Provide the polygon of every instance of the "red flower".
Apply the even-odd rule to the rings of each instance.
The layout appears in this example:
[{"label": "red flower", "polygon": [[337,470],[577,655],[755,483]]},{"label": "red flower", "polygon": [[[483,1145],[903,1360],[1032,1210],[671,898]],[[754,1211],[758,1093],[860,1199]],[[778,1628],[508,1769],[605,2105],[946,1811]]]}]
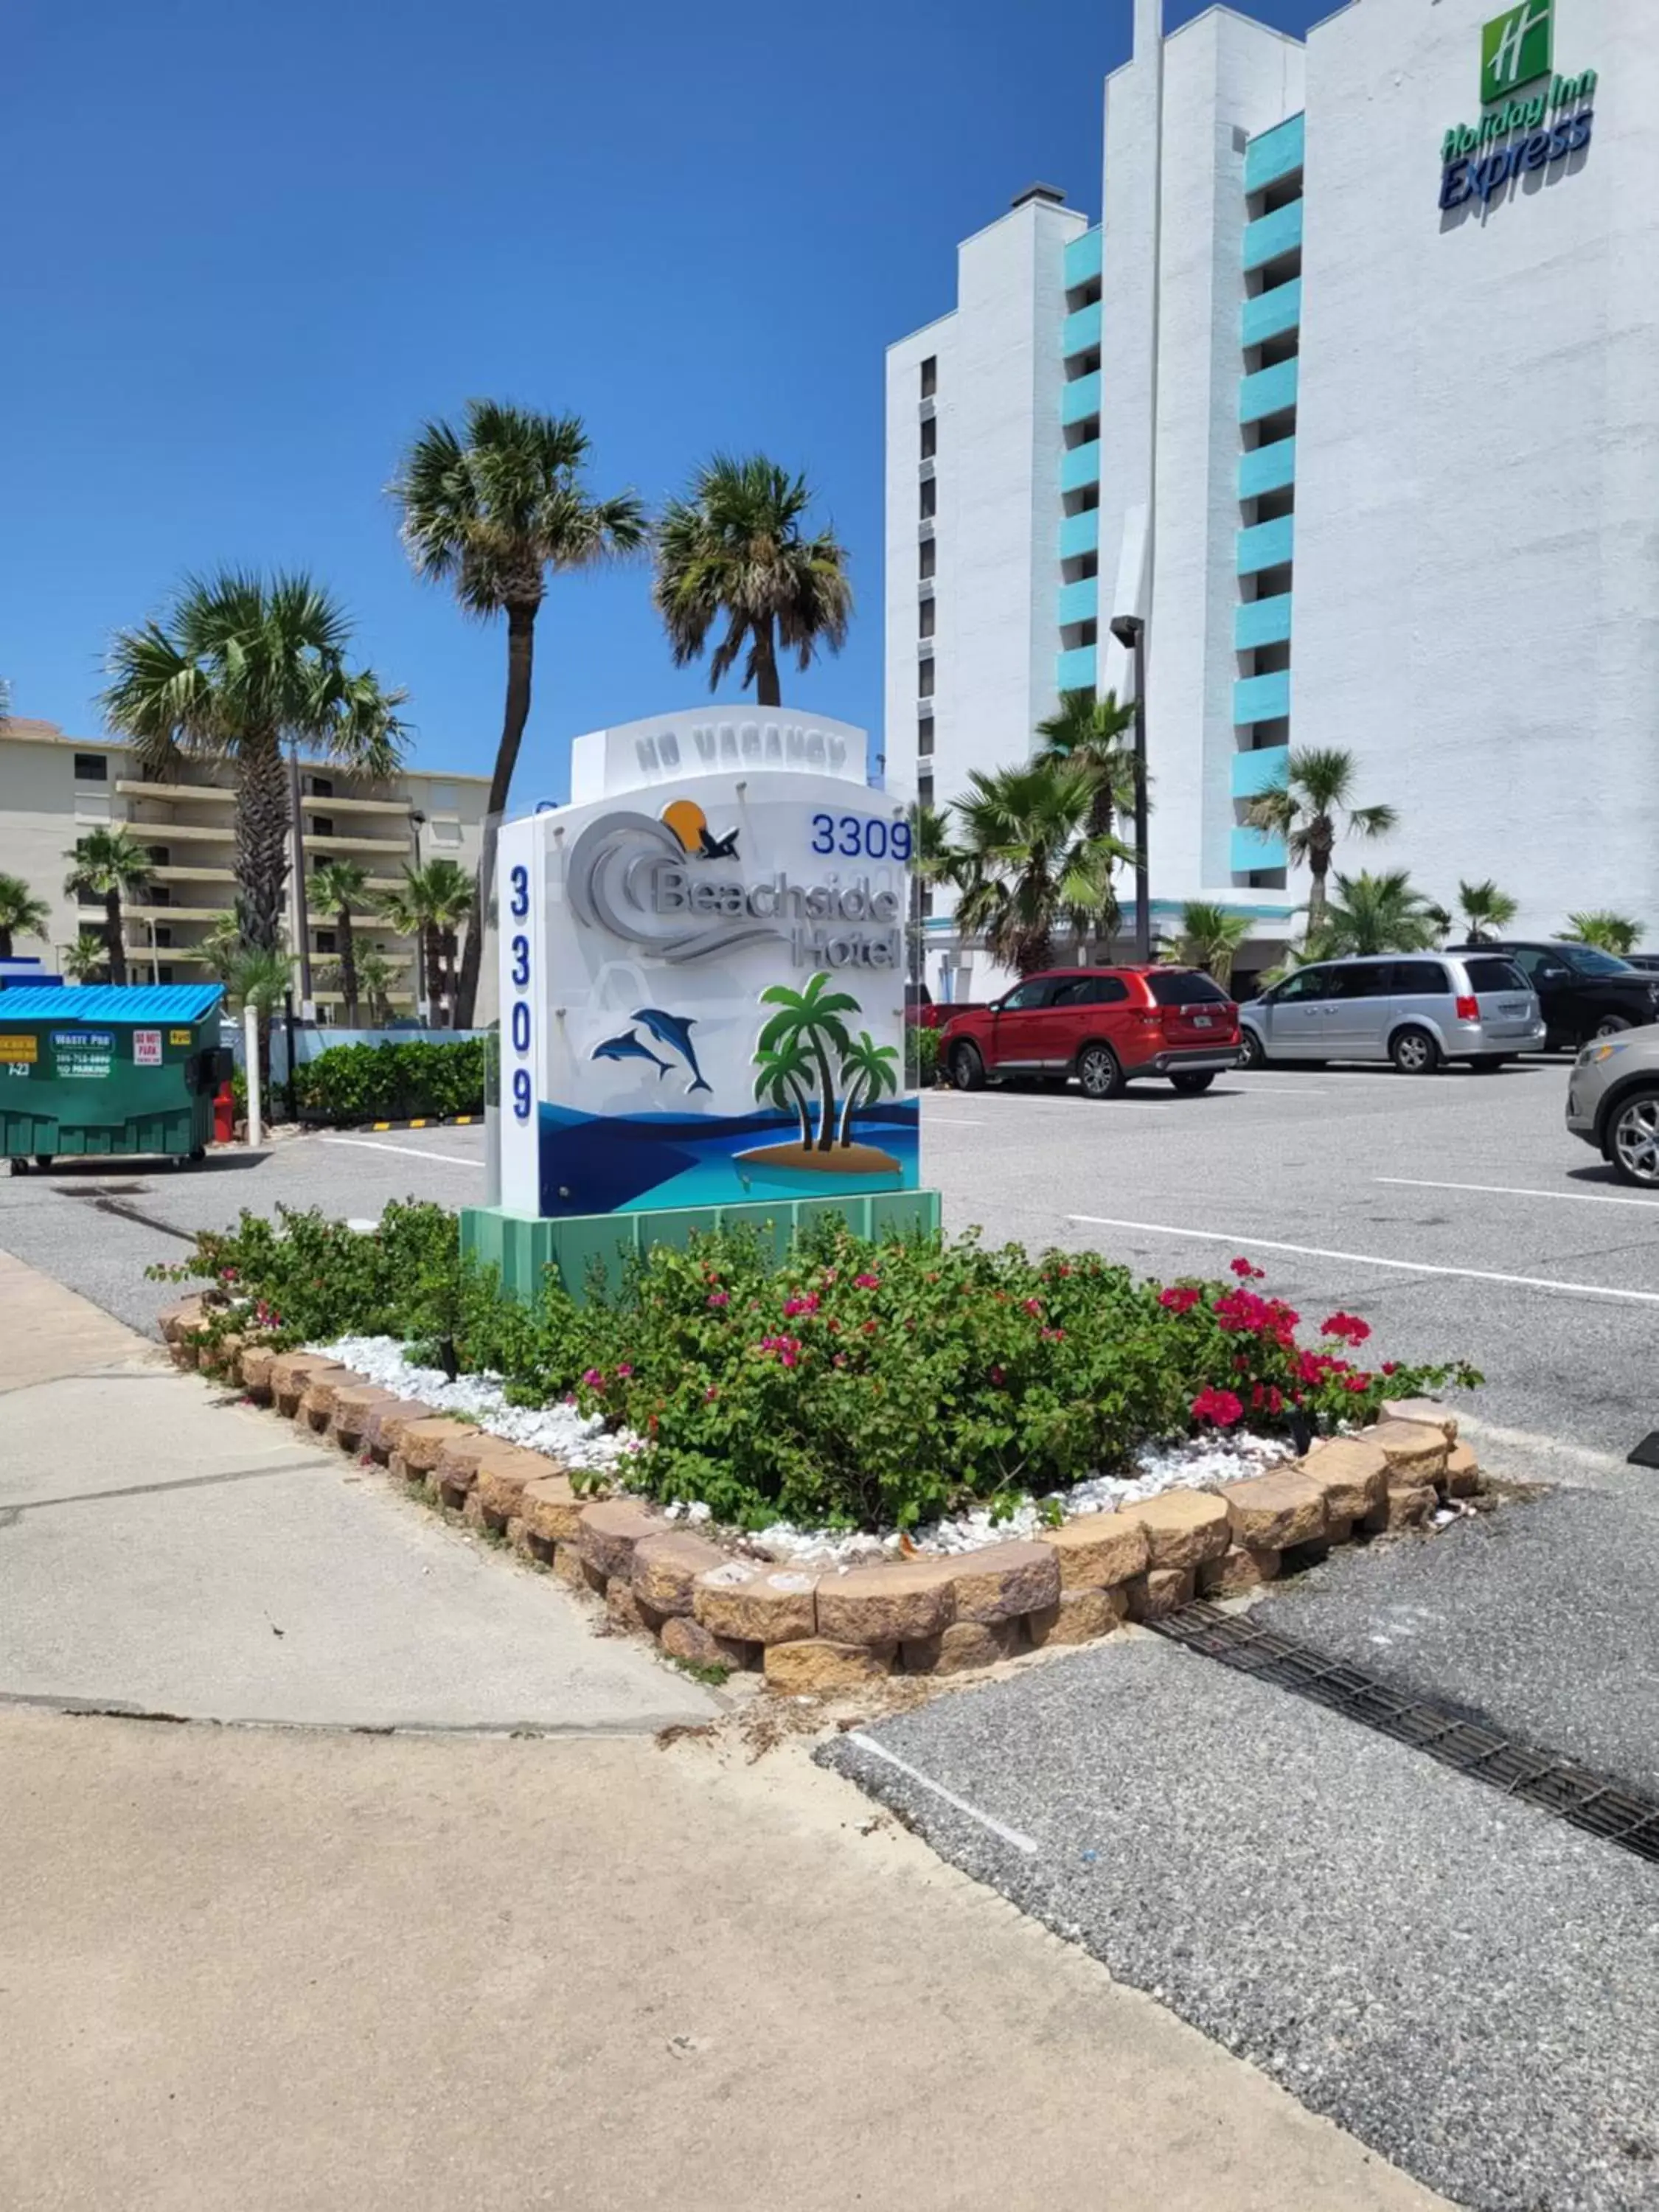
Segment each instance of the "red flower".
[{"label": "red flower", "polygon": [[876,1274],[869,1273],[862,1273],[854,1277],[855,1286],[862,1289],[873,1290],[880,1286],[880,1278]]},{"label": "red flower", "polygon": [[1001,1389],[1006,1380],[1004,1370],[999,1365],[994,1365],[989,1370],[989,1378],[994,1386]]},{"label": "red flower", "polygon": [[1233,1259],[1230,1264],[1231,1272],[1241,1280],[1262,1279],[1266,1272],[1255,1267],[1246,1257],[1239,1256]]},{"label": "red flower", "polygon": [[1359,1372],[1352,1372],[1344,1376],[1343,1386],[1347,1391],[1357,1395],[1363,1394],[1370,1389],[1372,1378],[1369,1374]]},{"label": "red flower", "polygon": [[793,1296],[786,1301],[783,1309],[784,1318],[792,1318],[803,1314],[810,1315],[817,1312],[820,1302],[817,1293],[805,1293]]},{"label": "red flower", "polygon": [[1351,1346],[1357,1346],[1366,1340],[1371,1334],[1370,1325],[1358,1316],[1338,1311],[1329,1316],[1321,1325],[1322,1335],[1346,1341]]},{"label": "red flower", "polygon": [[1243,1407],[1240,1399],[1231,1391],[1219,1389],[1212,1386],[1204,1391],[1193,1401],[1190,1410],[1194,1419],[1212,1422],[1218,1427],[1231,1427],[1243,1418]]},{"label": "red flower", "polygon": [[708,1306],[712,1309],[720,1309],[729,1304],[730,1293],[721,1289],[710,1293],[707,1300]]},{"label": "red flower", "polygon": [[1185,1313],[1200,1302],[1202,1293],[1196,1288],[1176,1286],[1164,1289],[1159,1294],[1158,1303],[1164,1309],[1177,1313]]},{"label": "red flower", "polygon": [[1388,1361],[1382,1364],[1380,1372],[1386,1376],[1390,1376],[1398,1371],[1398,1363],[1392,1361]]},{"label": "red flower", "polygon": [[1052,1341],[1062,1341],[1066,1334],[1064,1329],[1060,1328],[1045,1327],[1041,1333],[1044,1340]]},{"label": "red flower", "polygon": [[1023,1303],[1024,1312],[1034,1317],[1041,1316],[1042,1310],[1042,1302],[1034,1297],[1025,1298]]}]

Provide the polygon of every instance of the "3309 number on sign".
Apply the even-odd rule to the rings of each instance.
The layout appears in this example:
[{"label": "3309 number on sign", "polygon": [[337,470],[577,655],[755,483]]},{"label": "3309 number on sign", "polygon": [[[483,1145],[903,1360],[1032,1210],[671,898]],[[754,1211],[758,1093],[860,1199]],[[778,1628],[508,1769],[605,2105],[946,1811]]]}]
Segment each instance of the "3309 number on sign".
[{"label": "3309 number on sign", "polygon": [[812,851],[817,855],[908,863],[913,855],[913,833],[908,822],[878,817],[836,816],[825,812],[811,817]]}]

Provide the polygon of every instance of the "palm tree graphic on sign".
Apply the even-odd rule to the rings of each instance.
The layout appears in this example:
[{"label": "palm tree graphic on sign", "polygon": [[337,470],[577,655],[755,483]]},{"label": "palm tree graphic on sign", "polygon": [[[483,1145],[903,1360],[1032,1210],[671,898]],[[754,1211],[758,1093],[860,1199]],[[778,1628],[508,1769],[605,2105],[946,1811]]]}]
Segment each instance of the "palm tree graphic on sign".
[{"label": "palm tree graphic on sign", "polygon": [[[896,1049],[877,1042],[866,1030],[851,1036],[844,1017],[862,1012],[859,1000],[833,987],[830,975],[817,972],[800,991],[776,984],[761,994],[761,1006],[775,1009],[762,1028],[755,1056],[757,1099],[796,1112],[800,1124],[798,1141],[757,1148],[737,1156],[747,1166],[846,1176],[885,1176],[901,1172],[901,1163],[880,1148],[855,1142],[852,1129],[858,1110],[898,1090]],[[818,1116],[815,1133],[811,1113],[815,1090]]]}]

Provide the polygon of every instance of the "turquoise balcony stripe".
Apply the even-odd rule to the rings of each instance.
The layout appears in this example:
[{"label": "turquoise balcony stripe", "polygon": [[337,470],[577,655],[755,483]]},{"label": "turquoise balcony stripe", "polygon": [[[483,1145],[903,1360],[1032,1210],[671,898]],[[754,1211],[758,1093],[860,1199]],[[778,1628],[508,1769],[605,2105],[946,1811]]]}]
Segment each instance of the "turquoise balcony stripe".
[{"label": "turquoise balcony stripe", "polygon": [[1097,301],[1066,317],[1062,327],[1062,356],[1066,358],[1101,348],[1102,339],[1102,302]]},{"label": "turquoise balcony stripe", "polygon": [[1060,586],[1058,601],[1058,621],[1062,627],[1097,619],[1098,609],[1098,577],[1087,577]]},{"label": "turquoise balcony stripe", "polygon": [[1238,495],[1241,499],[1255,498],[1294,484],[1296,442],[1293,435],[1271,442],[1241,455],[1238,474]]},{"label": "turquoise balcony stripe", "polygon": [[1280,593],[1241,604],[1235,611],[1234,647],[1241,652],[1273,644],[1289,642],[1291,634],[1292,594]]},{"label": "turquoise balcony stripe", "polygon": [[1298,277],[1245,300],[1241,311],[1241,343],[1245,349],[1262,343],[1273,337],[1299,328],[1303,281]]},{"label": "turquoise balcony stripe", "polygon": [[1087,375],[1069,381],[1062,388],[1061,421],[1063,424],[1070,425],[1100,415],[1102,377],[1097,370]]},{"label": "turquoise balcony stripe", "polygon": [[1063,492],[1075,490],[1098,482],[1100,474],[1100,441],[1097,440],[1070,449],[1062,455],[1060,475],[1060,488]]},{"label": "turquoise balcony stripe", "polygon": [[1240,386],[1239,421],[1244,425],[1289,410],[1296,405],[1298,388],[1298,362],[1294,358],[1242,378]]},{"label": "turquoise balcony stripe", "polygon": [[1099,511],[1097,507],[1063,519],[1059,533],[1059,556],[1061,559],[1074,558],[1097,550],[1099,532]]},{"label": "turquoise balcony stripe", "polygon": [[1231,830],[1230,843],[1230,863],[1232,872],[1242,873],[1282,868],[1287,864],[1285,841],[1281,836],[1241,825]]},{"label": "turquoise balcony stripe", "polygon": [[1064,252],[1064,284],[1067,290],[1077,289],[1101,275],[1103,267],[1103,230],[1097,226],[1067,243]]},{"label": "turquoise balcony stripe", "polygon": [[1281,671],[1237,680],[1234,686],[1233,721],[1236,726],[1289,717],[1291,689],[1289,671]]},{"label": "turquoise balcony stripe", "polygon": [[1261,191],[1303,167],[1304,156],[1304,115],[1299,112],[1251,140],[1245,155],[1244,188],[1247,194]]},{"label": "turquoise balcony stripe", "polygon": [[1243,267],[1247,273],[1302,246],[1304,227],[1304,201],[1297,199],[1246,225],[1243,234]]},{"label": "turquoise balcony stripe", "polygon": [[1237,573],[1240,575],[1252,574],[1291,562],[1293,557],[1294,518],[1287,516],[1239,531],[1237,541]]},{"label": "turquoise balcony stripe", "polygon": [[1055,685],[1061,691],[1081,689],[1094,691],[1097,687],[1097,660],[1095,646],[1074,648],[1060,653],[1055,660]]},{"label": "turquoise balcony stripe", "polygon": [[1289,746],[1281,745],[1236,753],[1231,763],[1231,796],[1237,799],[1250,799],[1284,783],[1288,766]]}]

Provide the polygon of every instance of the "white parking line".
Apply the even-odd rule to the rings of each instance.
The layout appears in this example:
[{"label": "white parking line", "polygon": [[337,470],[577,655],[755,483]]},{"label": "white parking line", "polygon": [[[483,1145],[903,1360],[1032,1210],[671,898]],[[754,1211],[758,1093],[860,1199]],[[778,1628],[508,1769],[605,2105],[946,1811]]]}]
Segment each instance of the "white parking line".
[{"label": "white parking line", "polygon": [[1538,1189],[1521,1187],[1493,1186],[1413,1178],[1379,1176],[1371,1178],[1376,1183],[1406,1187],[1537,1198],[1620,1206],[1659,1212],[1659,1200],[1613,1194]]},{"label": "white parking line", "polygon": [[1420,1262],[1407,1262],[1383,1257],[1279,1242],[1251,1234],[1210,1231],[1082,1214],[1070,1214],[1067,1219],[1089,1225],[1115,1226],[1144,1233],[1232,1245],[1236,1252],[1253,1249],[1303,1256],[1327,1258],[1363,1267],[1525,1287],[1553,1293],[1583,1296],[1614,1301],[1659,1304],[1659,1293]]},{"label": "white parking line", "polygon": [[850,1730],[848,1740],[895,1767],[906,1776],[1027,1856],[1039,1854],[1037,1842],[978,1808],[890,1751],[860,1730]]},{"label": "white parking line", "polygon": [[330,1145],[350,1146],[394,1154],[400,1154],[437,1161],[447,1164],[482,1167],[483,1162],[460,1154],[452,1155],[410,1146],[392,1144],[376,1139],[335,1136],[322,1138],[321,1142]]}]

